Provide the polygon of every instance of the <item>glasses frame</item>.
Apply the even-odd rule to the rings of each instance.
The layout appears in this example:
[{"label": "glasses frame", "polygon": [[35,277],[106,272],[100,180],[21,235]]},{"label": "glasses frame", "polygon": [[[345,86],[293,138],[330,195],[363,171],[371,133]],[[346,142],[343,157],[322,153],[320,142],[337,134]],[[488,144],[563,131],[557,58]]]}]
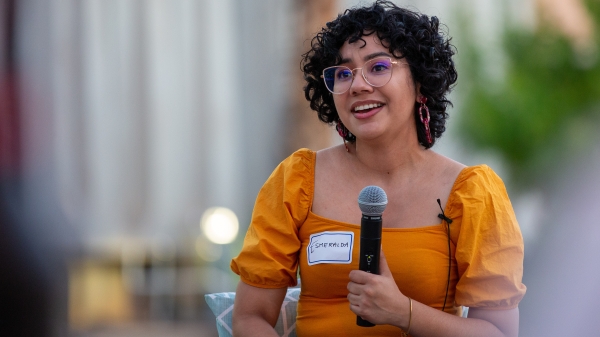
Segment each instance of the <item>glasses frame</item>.
[{"label": "glasses frame", "polygon": [[[351,87],[354,81],[355,77],[355,70],[360,69],[361,76],[362,76],[366,83],[373,87],[381,87],[388,83],[392,76],[393,70],[390,71],[390,76],[388,80],[384,84],[380,85],[374,85],[368,81],[365,75],[363,70],[364,66],[363,67],[359,67],[352,69],[348,67],[339,65],[337,66],[331,66],[323,69],[321,76],[320,76],[323,80],[328,91],[332,93],[337,95],[346,93]],[[325,79],[325,73],[328,69],[337,68],[339,67],[345,68],[351,71],[352,76],[352,80],[349,85],[347,89],[342,92],[337,93],[330,90]],[[392,66],[401,64],[399,61],[393,61],[391,57],[381,56],[382,57],[377,57],[369,60],[364,63],[372,62],[379,59],[389,59]]]}]

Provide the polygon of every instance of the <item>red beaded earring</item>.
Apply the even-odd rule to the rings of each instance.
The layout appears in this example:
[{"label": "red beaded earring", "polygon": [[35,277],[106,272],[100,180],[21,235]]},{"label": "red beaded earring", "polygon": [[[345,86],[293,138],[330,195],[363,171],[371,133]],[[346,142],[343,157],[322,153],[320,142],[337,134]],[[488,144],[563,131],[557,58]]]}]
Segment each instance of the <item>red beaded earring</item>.
[{"label": "red beaded earring", "polygon": [[[426,107],[427,98],[423,96],[419,99],[421,104],[419,108],[419,117],[425,128],[428,144],[432,144],[432,140],[429,125],[430,119],[430,115],[427,105]],[[426,116],[424,119],[423,114],[423,110],[427,111],[426,112]]]},{"label": "red beaded earring", "polygon": [[345,127],[341,121],[341,120],[338,119],[336,122],[336,129],[338,133],[342,138],[347,152],[349,152],[349,147],[348,149],[346,138],[350,133],[350,131]]}]

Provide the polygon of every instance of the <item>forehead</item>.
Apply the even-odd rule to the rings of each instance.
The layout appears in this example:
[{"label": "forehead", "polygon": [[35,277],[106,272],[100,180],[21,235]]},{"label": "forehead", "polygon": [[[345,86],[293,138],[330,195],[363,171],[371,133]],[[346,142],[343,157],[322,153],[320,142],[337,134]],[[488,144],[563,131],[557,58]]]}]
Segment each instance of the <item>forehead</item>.
[{"label": "forehead", "polygon": [[366,55],[372,54],[378,52],[382,52],[391,55],[388,48],[384,46],[375,33],[371,35],[363,35],[362,40],[360,39],[351,43],[350,44],[347,40],[340,49],[340,55],[344,60],[357,61],[362,58]]}]

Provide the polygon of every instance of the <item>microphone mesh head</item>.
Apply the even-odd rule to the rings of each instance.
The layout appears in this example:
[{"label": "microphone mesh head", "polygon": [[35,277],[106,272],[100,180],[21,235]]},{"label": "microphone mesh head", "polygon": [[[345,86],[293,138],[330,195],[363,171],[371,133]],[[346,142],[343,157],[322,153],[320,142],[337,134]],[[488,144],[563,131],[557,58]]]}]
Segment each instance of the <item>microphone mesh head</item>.
[{"label": "microphone mesh head", "polygon": [[363,214],[374,216],[381,215],[385,209],[387,204],[387,196],[383,189],[377,186],[366,186],[360,193],[358,199],[359,208],[360,208]]}]

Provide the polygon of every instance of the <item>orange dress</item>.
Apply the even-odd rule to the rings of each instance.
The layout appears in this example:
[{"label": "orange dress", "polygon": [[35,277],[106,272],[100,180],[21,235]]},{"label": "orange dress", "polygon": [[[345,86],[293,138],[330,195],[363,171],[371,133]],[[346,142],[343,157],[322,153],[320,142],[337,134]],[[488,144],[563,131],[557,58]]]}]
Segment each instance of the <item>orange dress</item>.
[{"label": "orange dress", "polygon": [[[296,328],[298,336],[397,336],[400,330],[396,327],[384,325],[368,328],[358,327],[346,297],[349,271],[358,269],[360,226],[324,218],[311,212],[314,184],[315,152],[302,148],[290,156],[277,167],[259,192],[242,250],[231,262],[231,268],[247,284],[263,288],[277,288],[297,285],[298,266],[300,270],[301,290],[298,305]],[[445,312],[456,313],[457,306],[497,309],[516,308],[527,288],[522,284],[523,260],[523,240],[510,202],[502,181],[488,166],[482,165],[464,168],[455,181],[444,211],[453,221],[450,227],[451,249],[451,267],[450,284]],[[400,291],[415,300],[441,310],[444,302],[448,275],[448,239],[446,222],[418,228],[383,228],[382,245],[389,265]]]}]

